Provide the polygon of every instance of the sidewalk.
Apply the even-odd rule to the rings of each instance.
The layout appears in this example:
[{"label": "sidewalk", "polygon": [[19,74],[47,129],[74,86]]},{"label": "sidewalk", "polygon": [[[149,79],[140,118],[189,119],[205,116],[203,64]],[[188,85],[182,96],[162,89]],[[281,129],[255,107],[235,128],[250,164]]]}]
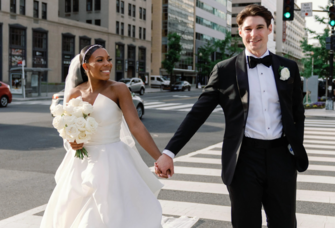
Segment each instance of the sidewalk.
[{"label": "sidewalk", "polygon": [[316,109],[307,109],[306,108],[305,113],[306,118],[320,118],[331,119],[335,119],[335,110]]},{"label": "sidewalk", "polygon": [[[37,96],[23,98],[21,97],[15,97],[13,96],[12,100],[15,101],[28,101],[45,100],[51,100],[54,93],[57,93],[55,92],[49,92],[46,96],[46,93],[42,93],[42,96],[39,97]],[[145,93],[154,93],[165,92],[169,92],[169,90],[162,90],[159,88],[152,88],[148,87],[145,89]],[[34,94],[32,95],[37,95],[35,94]]]}]

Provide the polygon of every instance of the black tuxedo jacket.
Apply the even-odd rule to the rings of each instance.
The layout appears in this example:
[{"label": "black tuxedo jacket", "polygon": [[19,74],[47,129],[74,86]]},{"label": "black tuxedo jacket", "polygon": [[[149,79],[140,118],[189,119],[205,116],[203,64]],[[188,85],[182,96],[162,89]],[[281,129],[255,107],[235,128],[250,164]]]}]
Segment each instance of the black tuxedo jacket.
[{"label": "black tuxedo jacket", "polygon": [[[227,60],[220,62],[216,65],[211,73],[208,84],[204,89],[198,100],[187,115],[175,134],[166,147],[167,150],[177,154],[206,120],[213,110],[219,104],[222,108],[224,112],[226,121],[226,127],[223,139],[222,156],[222,179],[225,184],[229,186],[232,181],[240,150],[245,129],[249,106],[249,89],[245,51],[240,54]],[[272,65],[281,108],[283,131],[295,154],[296,164],[297,171],[304,172],[308,167],[308,159],[307,154],[303,145],[305,116],[302,101],[301,80],[297,64],[293,61],[276,55],[270,52],[272,59]],[[290,78],[285,81],[281,80],[279,70],[280,66],[289,68],[290,74]]]}]

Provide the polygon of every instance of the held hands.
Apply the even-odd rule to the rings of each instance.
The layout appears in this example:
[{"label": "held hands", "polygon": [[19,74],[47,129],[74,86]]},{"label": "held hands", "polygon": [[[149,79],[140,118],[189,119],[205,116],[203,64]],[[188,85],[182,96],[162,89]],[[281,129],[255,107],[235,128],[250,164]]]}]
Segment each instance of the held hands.
[{"label": "held hands", "polygon": [[162,154],[155,163],[155,172],[158,177],[165,178],[169,178],[173,176],[174,172],[174,168],[173,159],[167,155],[166,154]]}]

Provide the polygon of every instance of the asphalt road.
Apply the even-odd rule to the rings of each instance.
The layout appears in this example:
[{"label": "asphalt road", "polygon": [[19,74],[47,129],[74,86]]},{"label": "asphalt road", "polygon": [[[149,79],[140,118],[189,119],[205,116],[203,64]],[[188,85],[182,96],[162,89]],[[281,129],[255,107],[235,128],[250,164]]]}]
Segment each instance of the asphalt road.
[{"label": "asphalt road", "polygon": [[[41,104],[25,104],[15,105],[15,103],[9,104],[7,108],[0,108],[0,212],[0,220],[7,218],[33,208],[46,204],[55,186],[54,175],[64,156],[65,150],[63,149],[62,140],[58,135],[57,131],[52,127],[52,118],[49,110],[49,106],[43,105],[41,100]],[[162,151],[188,112],[184,111],[147,109],[142,120],[145,125],[153,137],[160,150]],[[183,155],[209,146],[222,141],[224,129],[224,115],[220,112],[212,114],[190,141],[178,155]],[[146,103],[155,102],[168,103],[193,104],[197,99],[200,94],[200,90],[195,90],[188,92],[175,92],[147,93],[142,97]],[[153,166],[154,161],[137,143],[137,146],[143,159],[148,166]]]}]

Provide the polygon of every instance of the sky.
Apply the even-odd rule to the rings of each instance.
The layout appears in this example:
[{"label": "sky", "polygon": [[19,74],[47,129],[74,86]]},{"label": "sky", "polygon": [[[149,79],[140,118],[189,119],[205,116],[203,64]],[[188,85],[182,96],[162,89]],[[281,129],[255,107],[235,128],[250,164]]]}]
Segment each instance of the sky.
[{"label": "sky", "polygon": [[[320,23],[315,21],[314,17],[315,15],[319,15],[321,18],[322,16],[328,18],[328,14],[327,13],[317,12],[313,12],[313,16],[311,17],[305,17],[306,21],[306,27],[318,33],[323,33],[323,29],[325,28],[325,25],[321,24]],[[296,2],[299,7],[301,7],[301,3],[313,2],[313,10],[320,10],[319,6],[320,6],[324,7],[328,5],[329,1],[330,0],[297,0]],[[311,43],[310,41],[309,43]]]}]

